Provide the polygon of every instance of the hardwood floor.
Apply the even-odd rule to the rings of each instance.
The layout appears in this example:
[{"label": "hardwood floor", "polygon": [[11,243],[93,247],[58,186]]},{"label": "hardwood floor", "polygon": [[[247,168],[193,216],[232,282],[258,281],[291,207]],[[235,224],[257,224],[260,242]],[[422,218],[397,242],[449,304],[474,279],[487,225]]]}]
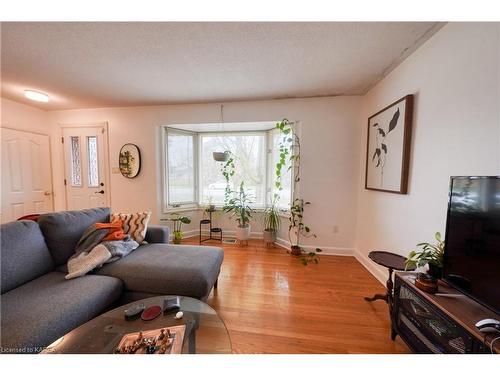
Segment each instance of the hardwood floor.
[{"label": "hardwood floor", "polygon": [[[390,324],[387,305],[383,301],[367,302],[362,297],[384,292],[383,286],[353,257],[322,255],[318,265],[303,266],[297,258],[290,256],[282,247],[266,248],[261,240],[251,240],[247,247],[223,244],[225,255],[219,280],[218,289],[213,291],[207,302],[218,311],[229,331],[234,353],[409,353],[409,350],[399,337],[393,342],[390,338]],[[197,244],[197,238],[186,239],[183,243]],[[209,242],[204,245],[221,246],[216,242]]]}]

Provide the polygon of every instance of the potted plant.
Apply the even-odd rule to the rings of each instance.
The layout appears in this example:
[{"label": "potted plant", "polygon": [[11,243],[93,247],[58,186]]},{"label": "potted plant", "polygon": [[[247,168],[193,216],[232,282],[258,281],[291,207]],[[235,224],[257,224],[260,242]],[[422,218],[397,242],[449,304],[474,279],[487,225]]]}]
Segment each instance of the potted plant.
[{"label": "potted plant", "polygon": [[[276,179],[275,187],[280,191],[283,189],[282,180],[282,171],[289,162],[288,170],[292,170],[292,179],[295,192],[300,180],[300,175],[301,149],[300,138],[295,129],[294,122],[284,119],[275,125],[282,136],[279,142],[280,159],[276,165],[275,171]],[[319,248],[308,252],[303,249],[299,244],[301,236],[306,238],[311,237],[316,238],[316,235],[311,231],[310,227],[304,224],[303,219],[304,206],[310,204],[299,197],[295,196],[290,208],[289,227],[289,239],[291,247],[290,252],[292,255],[301,256],[302,263],[307,266],[310,262],[319,263],[317,253],[323,251]]]},{"label": "potted plant", "polygon": [[191,219],[189,217],[183,216],[177,213],[172,213],[169,218],[168,221],[172,221],[173,225],[173,234],[174,238],[173,240],[174,244],[180,244],[183,237],[183,233],[181,229],[182,224],[187,224],[191,223]]},{"label": "potted plant", "polygon": [[213,199],[211,195],[210,197],[209,195],[208,202],[206,209],[208,211],[215,211],[215,205],[213,203]]},{"label": "potted plant", "polygon": [[276,207],[276,203],[277,202],[273,201],[272,205],[265,210],[263,218],[264,224],[263,238],[266,245],[275,244],[277,237],[277,233],[280,228],[281,224],[281,220],[280,218],[278,209]]},{"label": "potted plant", "polygon": [[302,256],[301,262],[305,265],[311,262],[318,263],[317,253],[323,251],[319,248],[316,248],[315,251],[306,252],[300,245],[300,237],[308,238],[312,237],[315,238],[317,237],[303,221],[304,206],[310,204],[310,202],[305,202],[301,199],[295,198],[290,209],[289,226],[289,239],[291,246],[291,254],[297,256]]},{"label": "potted plant", "polygon": [[237,240],[242,241],[247,241],[250,236],[250,225],[249,223],[252,217],[253,209],[249,206],[252,202],[249,195],[245,192],[244,187],[244,182],[241,182],[239,190],[232,192],[233,196],[228,199],[228,201],[223,208],[224,212],[231,213],[231,217],[236,217],[236,221],[239,223],[236,229],[236,236]]},{"label": "potted plant", "polygon": [[229,151],[225,151],[223,152],[213,152],[213,159],[216,161],[222,162],[226,162],[229,159],[230,153]]},{"label": "potted plant", "polygon": [[435,233],[436,244],[424,243],[420,243],[416,245],[422,249],[421,251],[412,251],[410,252],[406,261],[406,268],[422,267],[428,264],[429,268],[428,273],[432,276],[438,279],[442,277],[442,273],[444,252],[444,241],[442,240],[440,232]]}]

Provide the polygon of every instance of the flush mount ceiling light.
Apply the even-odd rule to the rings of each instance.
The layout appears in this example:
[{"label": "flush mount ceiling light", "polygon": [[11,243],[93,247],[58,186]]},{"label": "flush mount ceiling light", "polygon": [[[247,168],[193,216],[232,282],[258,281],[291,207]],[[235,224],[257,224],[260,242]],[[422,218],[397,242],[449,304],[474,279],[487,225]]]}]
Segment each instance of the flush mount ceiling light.
[{"label": "flush mount ceiling light", "polygon": [[25,90],[24,93],[25,97],[31,100],[33,100],[39,102],[48,102],[49,100],[49,96],[46,94],[38,91],[32,90]]}]

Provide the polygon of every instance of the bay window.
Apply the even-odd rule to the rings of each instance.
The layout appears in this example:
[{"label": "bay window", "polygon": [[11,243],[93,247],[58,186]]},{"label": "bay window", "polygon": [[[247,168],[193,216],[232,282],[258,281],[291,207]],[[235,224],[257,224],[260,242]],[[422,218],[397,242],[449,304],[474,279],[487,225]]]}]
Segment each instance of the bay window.
[{"label": "bay window", "polygon": [[214,131],[208,132],[183,130],[177,129],[182,127],[191,129],[196,126],[200,131],[204,128],[202,124],[164,127],[163,155],[164,159],[163,182],[163,211],[166,212],[177,209],[203,207],[209,204],[222,207],[224,203],[226,181],[221,173],[224,162],[214,161],[213,152],[220,152],[229,151],[235,165],[235,173],[230,180],[230,188],[234,191],[239,189],[240,183],[244,182],[245,189],[252,197],[252,207],[256,209],[264,209],[270,205],[274,193],[278,193],[280,197],[278,208],[284,211],[289,209],[292,195],[292,185],[291,170],[286,166],[283,170],[282,184],[283,189],[278,192],[275,186],[276,179],[275,167],[280,157],[278,143],[281,135],[272,123],[266,123],[268,128],[263,130],[235,131]]}]

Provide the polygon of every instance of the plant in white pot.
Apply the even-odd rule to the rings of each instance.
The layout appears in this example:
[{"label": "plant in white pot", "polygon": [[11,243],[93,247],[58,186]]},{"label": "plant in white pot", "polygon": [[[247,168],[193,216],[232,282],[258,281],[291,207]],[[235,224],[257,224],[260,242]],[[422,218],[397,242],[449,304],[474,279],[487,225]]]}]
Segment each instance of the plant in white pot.
[{"label": "plant in white pot", "polygon": [[278,210],[276,206],[276,201],[273,201],[270,207],[265,210],[263,218],[264,224],[263,238],[266,245],[267,246],[273,245],[276,241],[277,237],[277,233],[279,230],[281,225],[281,221]]},{"label": "plant in white pot", "polygon": [[236,231],[236,237],[241,243],[247,241],[250,236],[250,221],[254,210],[249,206],[252,202],[248,193],[245,192],[244,187],[244,182],[241,182],[239,190],[232,192],[233,196],[229,198],[223,209],[227,213],[231,213],[231,217],[235,217],[238,224]]}]

